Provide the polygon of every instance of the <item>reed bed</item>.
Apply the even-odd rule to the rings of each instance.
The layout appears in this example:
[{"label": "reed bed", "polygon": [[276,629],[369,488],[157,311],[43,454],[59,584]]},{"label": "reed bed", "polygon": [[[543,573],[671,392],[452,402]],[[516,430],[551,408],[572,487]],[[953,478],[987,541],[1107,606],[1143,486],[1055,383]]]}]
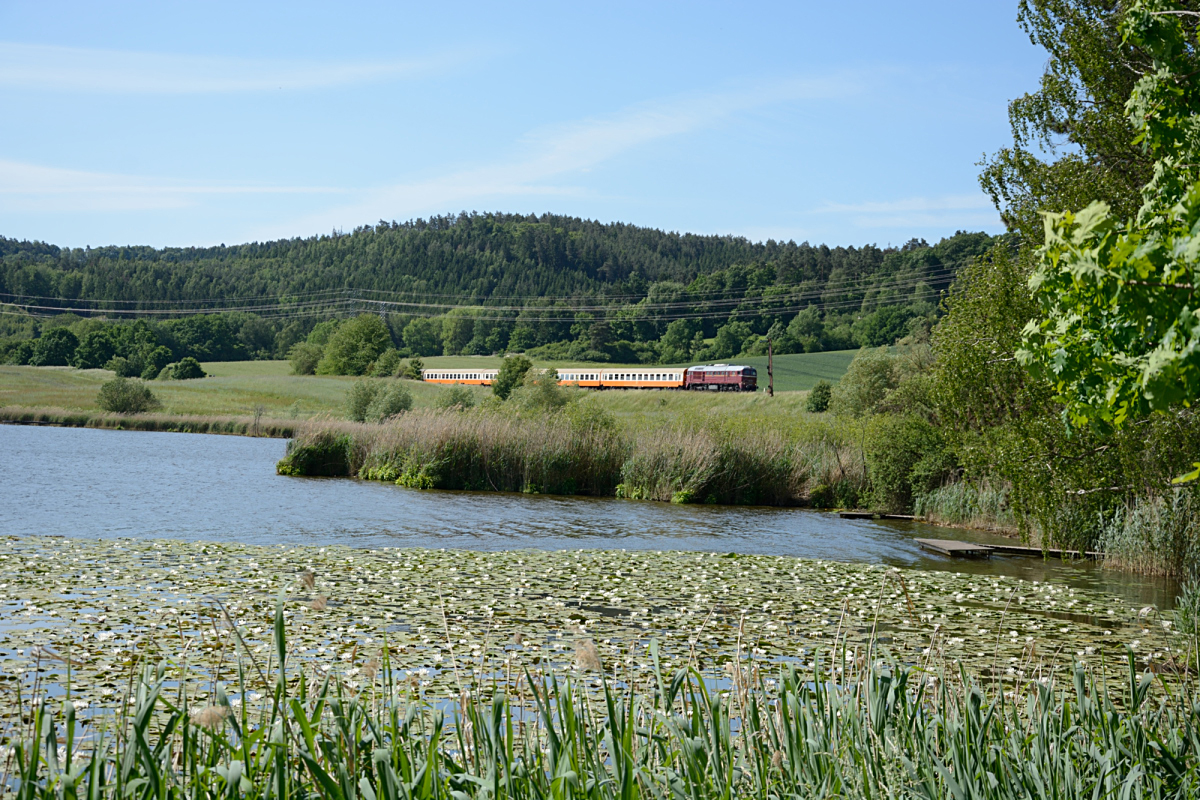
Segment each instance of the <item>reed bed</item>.
[{"label": "reed bed", "polygon": [[1178,489],[1169,494],[1135,499],[1132,503],[1116,510],[1102,521],[1099,549],[1104,552],[1106,564],[1145,574],[1164,576],[1179,580],[1200,578],[1200,499],[1194,490]]},{"label": "reed bed", "polygon": [[34,408],[17,406],[0,407],[0,423],[125,430],[222,434],[279,438],[288,438],[294,435],[297,425],[296,420],[283,420],[251,416],[233,416],[179,415],[160,413],[120,414],[105,412],[81,411],[47,407]]},{"label": "reed bed", "polygon": [[[22,704],[21,721],[0,753],[0,793],[16,798],[241,797],[431,800],[501,799],[598,800],[823,797],[852,798],[1191,798],[1200,792],[1200,708],[1190,684],[1160,693],[1152,675],[1139,676],[1130,653],[1127,683],[1106,684],[1079,666],[1066,687],[1045,679],[1018,686],[976,683],[970,675],[884,662],[872,652],[838,650],[836,663],[816,657],[809,672],[789,663],[774,671],[745,658],[738,643],[719,685],[693,667],[665,671],[652,644],[650,673],[642,680],[579,649],[571,671],[477,676],[466,662],[455,702],[436,704],[421,700],[408,676],[392,669],[388,650],[354,682],[306,668],[289,650],[282,597],[274,607],[272,647],[265,669],[248,648],[240,653],[234,684],[207,693],[168,659],[136,670],[117,716],[80,723],[69,691],[59,706],[40,690]],[[247,688],[248,676],[257,676],[266,689],[257,703]]]},{"label": "reed bed", "polygon": [[621,423],[592,405],[575,403],[555,412],[478,409],[467,412],[419,410],[376,425],[321,420],[300,424],[278,471],[288,475],[341,475],[388,481],[415,488],[491,490],[622,497],[688,503],[783,505],[853,505],[865,487],[865,469],[850,447],[825,425],[819,433],[788,424],[753,424],[716,415],[687,416],[671,422]]},{"label": "reed bed", "polygon": [[977,484],[959,480],[914,498],[913,513],[933,524],[951,527],[964,527],[1015,535],[1019,532],[1019,525],[1010,503],[1008,487],[996,487],[989,483]]}]

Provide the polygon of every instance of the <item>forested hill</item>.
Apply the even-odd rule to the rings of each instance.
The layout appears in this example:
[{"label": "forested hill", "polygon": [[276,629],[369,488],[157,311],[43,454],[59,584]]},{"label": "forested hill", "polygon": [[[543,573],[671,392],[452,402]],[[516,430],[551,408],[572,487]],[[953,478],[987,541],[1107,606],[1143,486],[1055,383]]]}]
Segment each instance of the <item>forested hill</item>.
[{"label": "forested hill", "polygon": [[[958,267],[993,244],[987,233],[960,233],[933,246],[914,240],[900,248],[840,247],[673,233],[621,223],[606,224],[572,217],[467,214],[361,227],[351,233],[207,248],[108,247],[73,249],[0,237],[0,300],[42,315],[70,309],[82,314],[142,311],[249,309],[270,304],[269,317],[332,314],[343,315],[373,308],[365,301],[402,303],[374,308],[412,317],[472,312],[454,306],[489,307],[490,322],[537,320],[518,340],[523,349],[581,338],[579,325],[607,325],[612,330],[591,331],[588,350],[602,350],[618,339],[634,343],[659,340],[670,322],[689,317],[688,336],[711,339],[728,321],[741,322],[740,339],[787,327],[806,308],[810,317],[792,348],[825,349],[889,339],[913,318],[932,318],[940,291],[949,285]],[[884,308],[908,308],[881,333],[858,337],[850,330],[866,316]]]}]

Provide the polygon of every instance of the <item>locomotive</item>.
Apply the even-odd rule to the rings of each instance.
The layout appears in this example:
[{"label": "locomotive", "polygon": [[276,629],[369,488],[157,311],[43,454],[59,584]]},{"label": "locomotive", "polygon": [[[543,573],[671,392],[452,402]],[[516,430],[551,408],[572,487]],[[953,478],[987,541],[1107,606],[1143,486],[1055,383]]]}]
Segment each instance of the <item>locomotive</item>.
[{"label": "locomotive", "polygon": [[[628,367],[609,369],[586,367],[565,368],[559,371],[559,385],[599,389],[666,389],[712,391],[757,391],[757,373],[754,367],[724,364],[715,364],[688,368]],[[499,370],[423,369],[422,378],[425,382],[443,384],[461,384],[490,386]]]}]

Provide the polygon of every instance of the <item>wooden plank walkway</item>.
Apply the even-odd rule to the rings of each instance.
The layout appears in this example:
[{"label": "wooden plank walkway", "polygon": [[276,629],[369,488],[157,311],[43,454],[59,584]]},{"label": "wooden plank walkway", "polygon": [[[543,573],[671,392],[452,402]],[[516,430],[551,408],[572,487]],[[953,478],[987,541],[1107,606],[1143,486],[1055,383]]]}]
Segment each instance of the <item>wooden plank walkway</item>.
[{"label": "wooden plank walkway", "polygon": [[844,519],[875,519],[898,520],[905,520],[912,521],[918,519],[914,515],[898,514],[884,514],[867,511],[840,511],[838,516]]},{"label": "wooden plank walkway", "polygon": [[953,557],[979,557],[988,558],[993,554],[1067,559],[1084,558],[1094,559],[1103,557],[1102,553],[1091,551],[1080,552],[1075,550],[1049,549],[1044,551],[1040,548],[1014,545],[983,545],[949,540],[915,538],[918,545],[924,549]]},{"label": "wooden plank walkway", "polygon": [[982,558],[989,558],[993,551],[991,547],[950,540],[915,538],[918,545],[924,549],[953,557]]},{"label": "wooden plank walkway", "polygon": [[1034,547],[1011,545],[989,545],[993,551],[1007,555],[1016,555],[1042,557],[1044,555],[1049,558],[1086,558],[1095,559],[1104,557],[1102,553],[1093,551],[1086,551],[1082,553],[1076,550],[1066,550],[1054,548],[1044,550],[1038,547]]}]

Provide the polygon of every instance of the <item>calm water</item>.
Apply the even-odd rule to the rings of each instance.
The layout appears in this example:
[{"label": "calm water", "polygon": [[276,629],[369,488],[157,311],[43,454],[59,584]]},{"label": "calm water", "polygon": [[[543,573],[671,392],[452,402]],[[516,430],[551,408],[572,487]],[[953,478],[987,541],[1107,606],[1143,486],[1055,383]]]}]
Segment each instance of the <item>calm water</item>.
[{"label": "calm water", "polygon": [[365,547],[440,547],[488,550],[528,548],[673,549],[770,554],[994,574],[1001,573],[1039,580],[1053,580],[1122,594],[1137,603],[1171,604],[1174,589],[1166,584],[1106,570],[1091,563],[1044,562],[1040,559],[999,557],[986,561],[952,560],[924,553],[913,537],[946,538],[980,542],[997,541],[986,535],[919,524],[843,519],[827,513],[793,509],[688,506],[636,501],[503,494],[416,491],[388,484],[344,479],[303,479],[275,476],[274,464],[284,453],[285,441],[244,437],[0,425],[0,534],[156,538],[272,544],[340,544]]}]

